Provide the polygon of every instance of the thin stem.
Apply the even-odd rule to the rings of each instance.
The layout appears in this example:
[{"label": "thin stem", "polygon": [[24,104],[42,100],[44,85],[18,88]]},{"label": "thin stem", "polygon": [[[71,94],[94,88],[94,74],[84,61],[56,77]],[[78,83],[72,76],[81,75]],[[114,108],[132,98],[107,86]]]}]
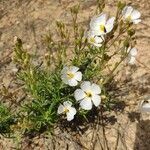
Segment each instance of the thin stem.
[{"label": "thin stem", "polygon": [[150,68],[143,63],[137,59],[136,60],[137,62],[142,65],[146,68],[150,70]]},{"label": "thin stem", "polygon": [[104,82],[105,85],[111,78],[112,80],[113,74],[121,63],[125,60],[126,56],[124,57],[119,61],[117,65],[115,65],[115,66],[111,72],[110,71],[110,76],[108,76]]},{"label": "thin stem", "polygon": [[120,32],[112,42],[107,48],[107,50],[110,49],[110,48],[118,39],[122,34],[123,36],[123,33],[125,33],[128,28],[129,27],[127,27],[123,29],[122,32]]}]

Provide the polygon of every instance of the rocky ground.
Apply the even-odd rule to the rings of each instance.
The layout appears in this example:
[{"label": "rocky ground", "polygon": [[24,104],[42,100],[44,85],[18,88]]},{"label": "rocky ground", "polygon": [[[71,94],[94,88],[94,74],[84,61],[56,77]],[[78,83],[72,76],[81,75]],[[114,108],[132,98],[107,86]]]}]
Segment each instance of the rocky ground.
[{"label": "rocky ground", "polygon": [[[150,98],[150,44],[150,2],[147,0],[126,0],[126,1],[139,9],[142,14],[142,22],[137,27],[137,37],[138,61],[135,67],[127,68],[122,72],[123,78],[127,78],[127,80],[121,78],[122,83],[118,85],[118,89],[116,89],[116,97],[118,101],[118,105],[115,106],[113,111],[104,115],[103,122],[96,126],[94,122],[91,126],[82,133],[77,131],[73,131],[70,134],[66,131],[61,132],[56,130],[57,136],[53,138],[41,135],[32,139],[24,139],[21,144],[21,149],[50,150],[56,149],[57,150],[78,150],[82,149],[95,150],[150,150],[150,114],[140,113],[139,106],[140,101]],[[6,0],[0,0],[0,84],[10,88],[13,92],[18,86],[14,83],[15,77],[14,76],[16,69],[11,59],[13,46],[13,37],[17,35],[19,37],[23,40],[24,46],[27,50],[40,55],[44,53],[45,49],[43,49],[42,41],[43,35],[47,33],[49,29],[54,30],[56,20],[61,20],[69,23],[71,20],[71,16],[69,12],[70,7],[78,3],[81,5],[79,16],[79,21],[81,25],[87,25],[90,17],[94,13],[96,6],[96,0]],[[20,148],[20,144],[15,144],[18,142],[6,138],[0,137],[0,149],[5,150],[9,150],[16,149],[17,145]],[[115,2],[118,0],[107,0],[106,11],[110,11],[115,10]],[[17,102],[19,98],[25,96],[23,93],[16,94]]]}]

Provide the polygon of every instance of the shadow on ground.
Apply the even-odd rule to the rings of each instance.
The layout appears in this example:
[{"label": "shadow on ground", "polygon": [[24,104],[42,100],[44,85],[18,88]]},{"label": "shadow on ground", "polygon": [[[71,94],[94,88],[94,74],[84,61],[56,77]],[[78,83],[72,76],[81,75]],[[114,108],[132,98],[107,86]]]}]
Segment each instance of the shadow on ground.
[{"label": "shadow on ground", "polygon": [[149,150],[150,148],[150,120],[141,120],[137,125],[136,140],[135,138],[134,150]]}]

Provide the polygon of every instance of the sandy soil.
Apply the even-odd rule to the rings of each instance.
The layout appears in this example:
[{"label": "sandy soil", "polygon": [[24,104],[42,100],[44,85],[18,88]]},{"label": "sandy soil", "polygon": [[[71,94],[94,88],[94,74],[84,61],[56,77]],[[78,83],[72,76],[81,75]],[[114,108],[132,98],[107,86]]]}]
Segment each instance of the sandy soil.
[{"label": "sandy soil", "polygon": [[[142,12],[142,23],[136,27],[138,28],[137,36],[138,60],[136,67],[131,68],[127,67],[122,73],[127,80],[122,79],[122,84],[119,84],[116,90],[116,99],[118,100],[118,104],[111,113],[107,112],[104,115],[104,122],[100,122],[104,125],[94,126],[94,123],[89,126],[83,133],[73,131],[69,134],[65,131],[56,130],[58,136],[53,138],[41,135],[32,139],[25,139],[20,143],[11,139],[7,139],[2,137],[0,139],[0,149],[5,150],[12,150],[18,146],[20,149],[51,150],[55,149],[58,150],[81,150],[85,149],[94,150],[150,150],[150,114],[141,114],[138,109],[138,106],[141,100],[148,99],[150,98],[150,45],[150,2],[147,0],[126,0],[136,7]],[[62,20],[69,23],[71,19],[69,8],[75,4],[80,2],[81,8],[79,16],[79,21],[81,25],[87,25],[89,18],[94,12],[96,5],[96,0],[24,0],[0,0],[0,83],[2,86],[2,83],[12,91],[19,86],[15,83],[15,66],[12,62],[11,58],[12,54],[13,38],[16,35],[24,40],[24,47],[30,51],[37,52],[40,56],[45,50],[41,43],[43,35],[47,33],[47,31],[55,26],[55,20]],[[107,0],[107,5],[106,10],[108,11],[115,10],[115,5],[116,0]],[[19,100],[19,97],[24,97],[23,93],[21,93],[10,100],[16,99],[16,104]],[[13,106],[16,107],[17,104]]]}]

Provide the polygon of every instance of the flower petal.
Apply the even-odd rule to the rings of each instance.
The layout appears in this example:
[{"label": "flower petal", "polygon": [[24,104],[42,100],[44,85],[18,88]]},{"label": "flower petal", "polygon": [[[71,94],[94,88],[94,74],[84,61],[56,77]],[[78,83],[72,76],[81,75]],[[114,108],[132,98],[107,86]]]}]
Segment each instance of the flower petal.
[{"label": "flower petal", "polygon": [[104,37],[103,36],[99,36],[95,35],[94,31],[89,30],[87,33],[88,42],[92,44],[97,47],[101,47],[103,45],[101,44],[104,40]]},{"label": "flower petal", "polygon": [[132,15],[131,13],[131,18],[132,20],[139,19],[141,17],[141,13],[137,10],[133,10]]},{"label": "flower petal", "polygon": [[61,70],[61,74],[66,74],[66,72],[67,72],[69,68],[66,66]]},{"label": "flower petal", "polygon": [[84,91],[91,90],[91,83],[88,81],[84,81],[81,85],[81,89]]},{"label": "flower petal", "polygon": [[143,103],[141,107],[141,111],[144,112],[150,112],[150,103]]},{"label": "flower petal", "polygon": [[79,68],[75,66],[71,66],[70,68],[69,66],[69,71],[73,73],[77,72],[79,69]]},{"label": "flower petal", "polygon": [[99,44],[103,42],[104,41],[104,37],[102,36],[95,36],[95,43]]},{"label": "flower petal", "polygon": [[69,112],[67,112],[67,121],[70,121],[74,119],[74,115],[76,114],[76,109],[72,107],[69,109]]},{"label": "flower petal", "polygon": [[129,62],[127,62],[131,65],[134,65],[136,60],[137,59],[133,56],[132,56],[129,58]]},{"label": "flower petal", "polygon": [[96,107],[100,105],[101,99],[102,98],[98,95],[93,95],[92,98],[92,100],[94,104]]},{"label": "flower petal", "polygon": [[130,6],[126,6],[123,10],[122,13],[125,18],[128,18],[131,14],[133,10],[134,9]]},{"label": "flower petal", "polygon": [[114,25],[115,17],[111,17],[113,18],[110,18],[107,22],[105,26],[107,33],[108,33],[113,29]]},{"label": "flower petal", "polygon": [[66,75],[67,74],[65,74],[61,75],[61,77],[62,81],[66,84],[68,84],[68,79]]},{"label": "flower petal", "polygon": [[101,89],[100,86],[94,83],[91,85],[91,89],[94,94],[100,94],[101,93]]},{"label": "flower petal", "polygon": [[132,48],[130,51],[130,55],[132,56],[136,56],[137,54],[137,49],[136,48]]},{"label": "flower petal", "polygon": [[68,80],[68,85],[71,86],[76,86],[78,83],[76,79],[75,78],[71,78],[73,79]]},{"label": "flower petal", "polygon": [[71,107],[72,106],[72,102],[68,101],[66,101],[62,104],[66,107]]},{"label": "flower petal", "polygon": [[105,33],[100,30],[100,25],[105,25],[106,23],[107,15],[103,13],[101,14],[97,17],[93,17],[91,20],[90,24],[90,28],[94,33],[96,35],[100,35]]},{"label": "flower petal", "polygon": [[60,114],[64,112],[64,107],[61,103],[58,108],[57,113]]},{"label": "flower petal", "polygon": [[84,98],[85,96],[85,92],[82,92],[84,91],[80,89],[76,89],[74,93],[74,96],[77,101],[78,101]]},{"label": "flower petal", "polygon": [[127,10],[128,6],[125,6],[122,11],[122,15],[125,15]]},{"label": "flower petal", "polygon": [[107,16],[108,15],[103,13],[99,15],[95,20],[96,21],[101,24],[105,25],[107,17]]},{"label": "flower petal", "polygon": [[91,30],[92,29],[97,25],[101,24],[105,24],[106,23],[106,19],[107,15],[102,13],[103,14],[101,14],[98,16],[93,17],[91,20],[90,25]]},{"label": "flower petal", "polygon": [[98,47],[102,47],[102,44],[98,43],[93,43],[94,46]]},{"label": "flower petal", "polygon": [[134,25],[135,24],[139,24],[137,23],[141,22],[141,19],[135,19],[137,20],[133,20]]},{"label": "flower petal", "polygon": [[87,100],[85,97],[81,102],[80,105],[82,109],[87,110],[91,110],[92,108],[92,101],[91,100]]},{"label": "flower petal", "polygon": [[82,73],[80,72],[76,72],[74,77],[77,81],[81,81],[82,79]]},{"label": "flower petal", "polygon": [[75,115],[77,111],[76,110],[74,107],[70,107],[69,109],[69,113],[73,115]]}]

